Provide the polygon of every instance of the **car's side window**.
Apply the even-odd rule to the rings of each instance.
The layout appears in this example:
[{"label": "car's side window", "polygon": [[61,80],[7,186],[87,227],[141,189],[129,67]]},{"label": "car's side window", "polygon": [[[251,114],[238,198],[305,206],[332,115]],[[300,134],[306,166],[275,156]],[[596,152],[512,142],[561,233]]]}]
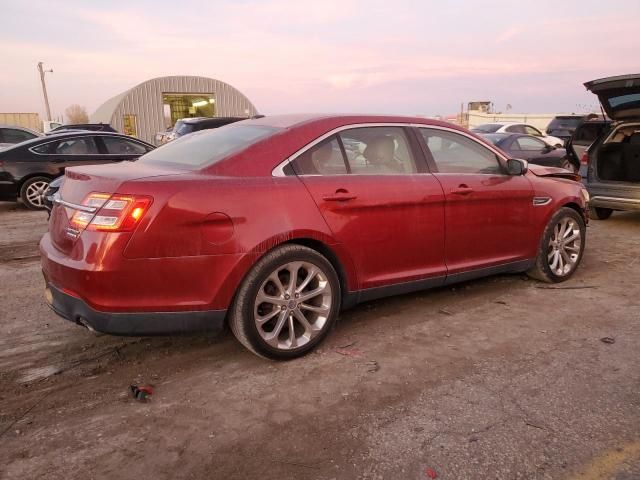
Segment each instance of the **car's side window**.
[{"label": "car's side window", "polygon": [[297,157],[292,163],[294,172],[298,175],[342,175],[348,173],[346,164],[337,137],[334,135],[314,146]]},{"label": "car's side window", "polygon": [[484,174],[501,174],[503,171],[496,154],[478,142],[460,134],[438,129],[420,128],[419,130],[436,165],[439,173]]},{"label": "car's side window", "polygon": [[529,137],[520,137],[514,142],[514,146],[517,145],[520,150],[529,151],[539,151],[545,148],[546,144],[543,142],[537,139]]},{"label": "car's side window", "polygon": [[49,152],[53,154],[64,155],[80,155],[97,154],[99,153],[95,144],[95,143],[91,137],[84,137],[80,138],[74,138],[59,141]]},{"label": "car's side window", "polygon": [[387,175],[410,174],[417,172],[416,165],[403,127],[361,127],[343,131],[339,133],[340,138],[344,147],[351,173],[361,175]]},{"label": "car's side window", "polygon": [[542,133],[534,127],[527,125],[524,126],[525,133],[530,135],[537,136],[542,136]]},{"label": "car's side window", "polygon": [[106,148],[108,154],[127,155],[141,155],[149,151],[143,145],[133,141],[121,138],[104,136],[100,136]]}]

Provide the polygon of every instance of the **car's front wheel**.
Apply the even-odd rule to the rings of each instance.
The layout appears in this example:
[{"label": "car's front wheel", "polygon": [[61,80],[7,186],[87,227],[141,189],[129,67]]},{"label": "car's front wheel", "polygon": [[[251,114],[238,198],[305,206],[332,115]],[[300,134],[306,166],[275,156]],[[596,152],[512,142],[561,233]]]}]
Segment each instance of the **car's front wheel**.
[{"label": "car's front wheel", "polygon": [[542,281],[553,283],[565,281],[573,275],[581,261],[584,250],[586,229],[584,221],[581,215],[571,208],[563,207],[552,216],[544,231],[539,247],[535,265],[528,273],[532,277]]},{"label": "car's front wheel", "polygon": [[258,355],[272,359],[283,360],[299,357],[310,351],[326,337],[336,320],[339,312],[341,295],[338,277],[331,263],[317,251],[304,246],[291,244],[278,247],[261,258],[247,275],[236,295],[229,318],[230,327],[237,339],[246,347]]},{"label": "car's front wheel", "polygon": [[20,190],[20,197],[25,206],[30,209],[35,210],[44,208],[44,194],[47,189],[51,179],[43,176],[36,176],[38,177],[33,177],[24,182]]}]

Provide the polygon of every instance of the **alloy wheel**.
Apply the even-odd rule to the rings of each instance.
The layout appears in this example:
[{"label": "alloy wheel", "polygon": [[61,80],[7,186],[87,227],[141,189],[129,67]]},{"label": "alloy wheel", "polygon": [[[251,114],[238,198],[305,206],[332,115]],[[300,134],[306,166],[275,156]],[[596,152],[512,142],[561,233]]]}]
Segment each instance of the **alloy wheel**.
[{"label": "alloy wheel", "polygon": [[302,347],[322,332],[328,321],[332,305],[332,288],[327,276],[320,267],[306,261],[295,261],[284,264],[273,271],[260,286],[254,304],[254,320],[259,334],[268,345],[279,350],[290,350]]},{"label": "alloy wheel", "polygon": [[550,269],[555,276],[562,277],[570,274],[575,267],[580,256],[581,250],[582,239],[580,226],[572,217],[562,217],[556,225],[550,238],[547,251],[547,258]]},{"label": "alloy wheel", "polygon": [[42,207],[44,199],[44,194],[48,187],[48,182],[44,181],[36,181],[27,186],[26,192],[26,198],[28,202],[37,207]]}]

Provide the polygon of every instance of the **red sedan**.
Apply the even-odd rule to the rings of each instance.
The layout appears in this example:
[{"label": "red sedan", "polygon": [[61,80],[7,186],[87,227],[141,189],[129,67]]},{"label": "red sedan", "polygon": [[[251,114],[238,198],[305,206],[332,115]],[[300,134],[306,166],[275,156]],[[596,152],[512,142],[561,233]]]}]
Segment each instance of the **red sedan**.
[{"label": "red sedan", "polygon": [[49,231],[40,244],[47,300],[58,315],[96,331],[121,335],[147,335],[218,329],[227,321],[238,340],[258,355],[279,359],[294,358],[309,351],[326,337],[341,310],[364,301],[505,272],[528,272],[532,277],[551,282],[565,281],[574,273],[583,255],[588,194],[572,173],[561,169],[528,166],[525,161],[506,158],[504,153],[464,129],[440,121],[392,116],[276,116],[244,121],[217,129],[191,134],[147,154],[134,163],[70,168],[54,202]]}]

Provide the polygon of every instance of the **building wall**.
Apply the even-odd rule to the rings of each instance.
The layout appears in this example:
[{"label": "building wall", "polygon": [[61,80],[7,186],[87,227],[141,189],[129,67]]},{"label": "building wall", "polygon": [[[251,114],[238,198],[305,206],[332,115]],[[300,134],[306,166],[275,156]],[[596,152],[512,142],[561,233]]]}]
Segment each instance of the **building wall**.
[{"label": "building wall", "polygon": [[39,132],[43,132],[43,127],[42,122],[39,117],[38,113],[0,113],[0,124],[3,124],[19,126],[31,129]]},{"label": "building wall", "polygon": [[521,122],[529,124],[543,131],[544,131],[549,123],[557,114],[553,113],[527,114],[516,113],[500,114],[484,113],[477,111],[470,111],[466,114],[467,126],[469,128],[473,128],[485,123],[500,122]]},{"label": "building wall", "polygon": [[182,76],[172,76],[153,79],[141,84],[105,103],[105,105],[114,100],[113,112],[108,119],[103,119],[104,105],[97,110],[92,117],[92,121],[108,121],[118,132],[124,132],[124,115],[135,115],[136,121],[137,137],[150,143],[154,142],[155,133],[165,130],[162,93],[214,93],[216,103],[216,116],[228,116],[249,117],[257,114],[257,110],[247,97],[233,87],[221,81],[204,77]]}]

